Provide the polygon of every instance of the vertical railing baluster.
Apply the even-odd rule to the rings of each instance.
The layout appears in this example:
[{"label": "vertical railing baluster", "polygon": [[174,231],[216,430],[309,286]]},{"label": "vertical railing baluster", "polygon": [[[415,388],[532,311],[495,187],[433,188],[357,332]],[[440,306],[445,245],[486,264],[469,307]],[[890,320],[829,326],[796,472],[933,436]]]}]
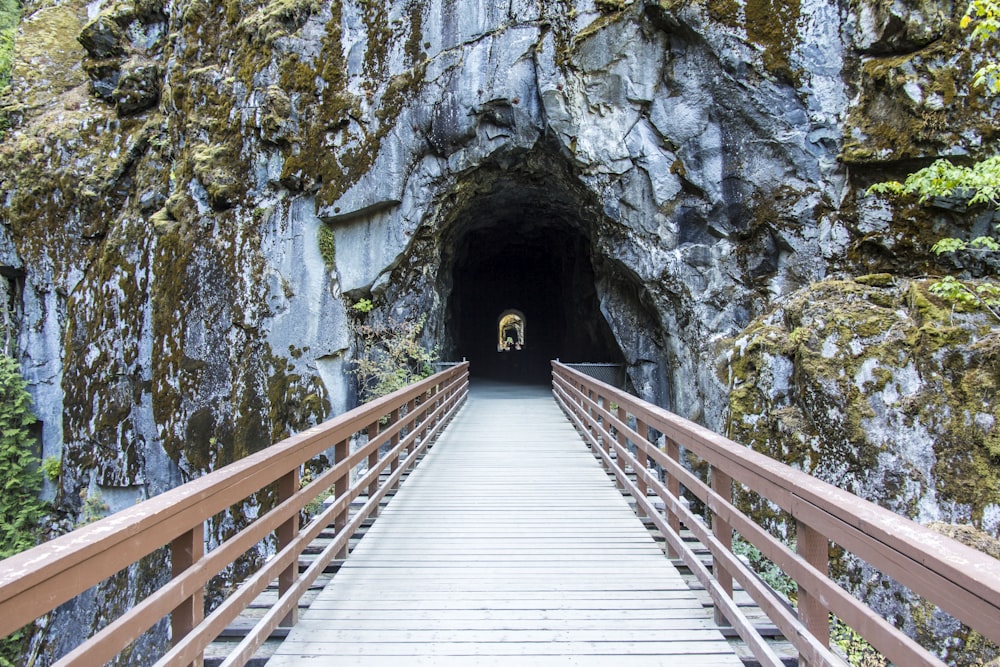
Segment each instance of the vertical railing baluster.
[{"label": "vertical railing baluster", "polygon": [[[390,473],[395,473],[400,464],[400,459],[396,449],[400,441],[400,432],[396,431],[390,438],[390,454],[391,458],[390,465]],[[396,408],[389,414],[389,426],[397,424],[400,419],[400,409]],[[397,484],[392,487],[397,489]]]},{"label": "vertical railing baluster", "polygon": [[[818,597],[799,585],[798,592],[798,609],[800,620],[809,632],[825,646],[829,646],[830,638],[829,611]],[[798,519],[796,526],[797,553],[821,573],[828,575],[829,567],[829,543],[826,537]],[[806,661],[800,656],[800,664],[807,665]]]},{"label": "vertical railing baluster", "polygon": [[[626,488],[626,482],[625,478],[628,461],[628,457],[624,456],[611,445],[612,440],[611,433],[612,424],[609,419],[604,421],[604,427],[606,448],[610,455],[612,450],[615,449],[617,466],[621,471],[621,479],[616,475],[616,485],[621,492]],[[618,416],[620,410],[620,406],[615,405],[615,410],[611,410],[611,403],[610,398],[602,396],[603,400],[602,406],[611,414]],[[614,441],[619,444],[627,451],[627,442],[623,433],[619,431],[615,434]]]},{"label": "vertical railing baluster", "polygon": [[[339,501],[347,494],[349,487],[351,470],[345,470],[342,475],[335,480],[334,487],[335,500]],[[335,465],[349,458],[349,438],[336,443],[334,450],[334,461]],[[345,530],[349,517],[349,505],[336,515],[334,522],[335,533],[339,537],[341,532]],[[344,546],[338,553],[336,557],[342,559],[346,558],[349,550],[348,541],[344,541]]]},{"label": "vertical railing baluster", "polygon": [[[669,494],[679,503],[681,499],[680,496],[680,482],[677,476],[667,471],[666,476],[666,483]],[[680,449],[678,443],[669,437],[665,436],[666,456],[680,466]],[[668,522],[670,529],[680,536],[681,524],[679,515],[673,512],[668,512]],[[672,557],[679,557],[679,553],[673,553],[673,549],[668,548],[668,554]]]},{"label": "vertical railing baluster", "polygon": [[429,431],[430,424],[429,417],[431,412],[432,392],[429,388],[423,395],[421,417],[421,424],[422,426],[420,436],[421,443],[426,441]]},{"label": "vertical railing baluster", "polygon": [[[199,523],[196,527],[174,539],[171,544],[171,563],[172,577],[176,578],[187,569],[197,563],[204,555],[204,526]],[[172,611],[171,618],[171,638],[174,645],[201,623],[204,618],[204,588],[200,587]],[[189,664],[193,667],[201,667],[204,661],[202,654]]]},{"label": "vertical railing baluster", "polygon": [[[409,424],[407,428],[408,432],[407,435],[414,432],[417,427],[416,414],[417,399],[413,397],[407,404],[407,411],[406,418]],[[400,452],[401,457],[402,456],[409,453],[409,449]],[[414,445],[411,442],[411,447]],[[415,437],[413,441],[415,444]]]},{"label": "vertical railing baluster", "polygon": [[[378,436],[380,432],[380,419],[376,419],[367,429],[369,443],[375,440]],[[379,464],[379,448],[375,448],[368,456],[368,467],[369,471],[376,469]],[[374,476],[367,490],[369,499],[373,498],[378,491],[379,483],[379,476]],[[371,515],[373,518],[378,516],[379,508],[377,504],[372,509]]]},{"label": "vertical railing baluster", "polygon": [[[732,502],[732,477],[717,467],[711,467],[710,471],[712,488],[727,504]],[[713,513],[712,520],[712,531],[724,548],[731,551],[733,532],[731,525],[717,513]],[[733,582],[732,575],[721,564],[717,557],[714,561],[714,576],[729,597],[733,598]],[[715,620],[718,625],[730,625],[731,621],[722,614],[720,610],[716,605]]]},{"label": "vertical railing baluster", "polygon": [[[641,469],[637,471],[637,477],[639,492],[645,497],[648,492],[648,485],[644,478],[639,473],[645,474],[648,469],[648,456],[645,449],[648,436],[648,428],[645,422],[637,418],[636,421],[636,430],[640,437],[641,441],[635,443],[636,455],[639,465]],[[639,516],[645,516],[645,511],[639,507]],[[620,416],[624,422],[627,416],[627,412]],[[625,412],[621,407],[620,411]]]},{"label": "vertical railing baluster", "polygon": [[[277,547],[279,551],[289,545],[297,536],[299,529],[299,515],[297,511],[286,521],[281,524],[276,530],[277,540]],[[299,489],[299,469],[295,469],[284,475],[278,481],[278,501],[283,502],[293,496]],[[280,572],[278,579],[278,591],[280,597],[293,586],[298,575],[298,565],[297,560]],[[290,627],[297,623],[298,617],[298,607],[296,603],[280,623],[280,627]]]}]

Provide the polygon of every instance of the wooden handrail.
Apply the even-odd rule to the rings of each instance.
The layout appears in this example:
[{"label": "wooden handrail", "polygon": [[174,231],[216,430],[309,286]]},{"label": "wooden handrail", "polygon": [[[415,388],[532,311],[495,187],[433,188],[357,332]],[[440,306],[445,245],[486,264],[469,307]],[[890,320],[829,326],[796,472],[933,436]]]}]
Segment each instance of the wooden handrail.
[{"label": "wooden handrail", "polygon": [[[461,406],[468,392],[468,362],[448,368],[426,379],[339,416],[195,480],[0,562],[0,636],[7,636],[158,549],[172,546],[173,579],[62,657],[57,665],[93,665],[107,662],[164,617],[172,615],[174,649],[157,664],[169,665],[198,664],[205,646],[271,582],[279,579],[278,611],[265,617],[237,650],[240,655],[226,664],[243,665],[277,624],[293,621],[298,598],[337,553],[346,549],[349,537],[361,522],[376,511],[380,500],[418,460],[421,453]],[[204,522],[273,483],[279,483],[279,504],[218,547],[204,553]],[[259,542],[277,534],[278,552],[205,619],[201,599],[206,583]],[[299,555],[322,530],[335,522],[339,529],[333,544],[305,574],[295,577]],[[301,466],[333,447],[336,452],[334,465],[305,487],[296,489]],[[304,507],[332,486],[337,490],[322,513],[300,529],[297,518]],[[349,455],[347,444],[353,436],[369,428],[368,444]],[[349,523],[346,518],[352,500],[369,493],[367,502]],[[364,460],[369,470],[352,485],[350,474]],[[389,474],[387,482],[380,484],[382,472]],[[390,445],[388,452],[381,456],[380,448]]]},{"label": "wooden handrail", "polygon": [[[859,557],[994,642],[1000,641],[1000,561],[863,499],[741,445],[696,424],[553,361],[553,390],[556,398],[598,455],[635,497],[640,510],[650,515],[667,537],[671,549],[684,548],[682,541],[673,537],[680,522],[689,528],[712,552],[719,570],[739,581],[799,651],[808,665],[840,663],[828,653],[830,612],[851,627],[891,661],[901,665],[944,665],[941,661],[834,582],[827,573],[828,541]],[[800,589],[798,619],[770,591],[762,591],[756,576],[730,552],[725,538],[705,529],[700,517],[694,516],[678,496],[681,486],[705,504],[714,526],[721,526],[730,538],[733,530],[796,581]],[[733,505],[728,491],[734,482],[779,506],[797,523],[799,536],[798,553],[791,551]],[[680,464],[676,451],[679,446],[708,464],[713,481],[706,482]],[[644,497],[647,486],[663,500],[668,517],[662,517]],[[649,427],[663,434],[667,444],[667,454],[650,440]],[[714,599],[725,587],[712,577],[702,582]],[[646,468],[645,460],[654,461],[664,473],[665,482]],[[743,637],[748,625],[724,612]],[[626,466],[643,486],[643,490],[626,475]],[[742,637],[756,651],[759,639]],[[770,658],[758,656],[763,664]]]}]

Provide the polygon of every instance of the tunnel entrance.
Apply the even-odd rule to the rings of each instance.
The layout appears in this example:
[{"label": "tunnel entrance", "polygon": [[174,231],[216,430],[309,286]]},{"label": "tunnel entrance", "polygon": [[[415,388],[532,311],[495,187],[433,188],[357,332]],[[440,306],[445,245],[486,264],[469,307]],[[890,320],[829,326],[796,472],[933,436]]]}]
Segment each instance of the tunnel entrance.
[{"label": "tunnel entrance", "polygon": [[[447,311],[446,326],[454,357],[470,359],[470,373],[476,377],[531,383],[550,382],[550,360],[625,363],[622,351],[600,309],[590,243],[583,222],[572,215],[570,204],[553,196],[553,190],[526,186],[523,182],[496,189],[464,212],[456,224],[458,231],[451,243],[451,289]],[[514,319],[508,319],[509,331],[505,335],[503,317],[512,313],[519,314],[521,342],[518,346]]]}]

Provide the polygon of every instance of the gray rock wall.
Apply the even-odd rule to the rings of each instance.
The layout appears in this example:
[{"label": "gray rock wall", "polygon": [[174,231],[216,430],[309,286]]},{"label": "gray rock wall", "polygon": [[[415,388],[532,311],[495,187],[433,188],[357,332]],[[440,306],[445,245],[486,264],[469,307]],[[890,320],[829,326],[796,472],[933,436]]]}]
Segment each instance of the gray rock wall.
[{"label": "gray rock wall", "polygon": [[[947,209],[898,211],[863,194],[868,183],[903,173],[900,161],[979,151],[993,136],[992,108],[962,81],[972,59],[955,54],[963,40],[954,3],[810,0],[713,2],[583,0],[487,2],[442,0],[276,0],[266,3],[140,0],[110,3],[30,2],[19,33],[12,88],[1,104],[12,125],[0,146],[0,270],[15,298],[17,349],[42,423],[43,454],[63,460],[61,479],[49,486],[66,529],[95,508],[117,509],[217,467],[351,406],[355,393],[347,371],[355,351],[353,302],[370,298],[370,322],[427,316],[424,339],[447,356],[463,356],[478,338],[477,302],[533,300],[552,306],[528,323],[529,340],[547,340],[544,355],[575,361],[624,361],[637,394],[721,430],[731,420],[732,386],[716,365],[746,328],[781,300],[823,278],[887,270],[908,275],[936,270],[928,246],[940,234],[987,227],[992,217]],[[209,527],[214,544],[270,500],[262,498]],[[494,295],[479,284],[495,263]],[[903,445],[881,458],[903,460],[913,453]],[[907,491],[891,504],[919,497]]]}]

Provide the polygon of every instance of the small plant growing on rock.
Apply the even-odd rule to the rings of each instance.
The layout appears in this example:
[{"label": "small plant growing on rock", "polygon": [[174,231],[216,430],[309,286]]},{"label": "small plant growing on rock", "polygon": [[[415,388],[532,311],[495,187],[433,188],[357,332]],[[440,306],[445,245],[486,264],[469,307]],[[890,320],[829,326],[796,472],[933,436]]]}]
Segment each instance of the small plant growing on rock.
[{"label": "small plant growing on rock", "polygon": [[[922,204],[934,199],[958,197],[970,206],[987,205],[1000,211],[1000,155],[994,155],[967,166],[957,165],[946,159],[939,159],[930,165],[911,174],[903,182],[891,181],[874,184],[868,189],[868,193],[897,196],[916,196]],[[972,27],[971,36],[973,43],[983,50],[988,51],[985,64],[973,74],[973,85],[993,95],[1000,93],[1000,63],[996,58],[997,37],[1000,30],[1000,0],[973,0],[961,22],[962,29]],[[968,307],[982,307],[1000,322],[1000,283],[994,271],[992,278],[981,282],[974,282],[947,275],[929,287],[931,292],[943,298]],[[1000,253],[1000,242],[994,236],[982,236],[969,240],[947,237],[934,244],[931,249],[935,254],[958,254],[959,259]],[[995,228],[1000,235],[1000,224]]]},{"label": "small plant growing on rock", "polygon": [[42,462],[42,471],[47,479],[53,482],[57,482],[59,478],[61,470],[61,460],[55,456],[48,456]]},{"label": "small plant growing on rock", "polygon": [[334,232],[332,227],[328,224],[323,223],[320,227],[318,233],[318,245],[320,252],[325,264],[328,268],[334,268],[336,259],[336,245]]},{"label": "small plant growing on rock", "polygon": [[93,523],[105,517],[111,508],[105,503],[101,493],[96,491],[92,493],[85,489],[79,493],[82,500],[80,517],[76,525],[81,526]]},{"label": "small plant growing on rock", "polygon": [[357,379],[362,402],[367,402],[389,394],[433,374],[433,362],[438,358],[436,349],[429,350],[420,345],[419,338],[426,318],[422,317],[416,321],[401,321],[392,320],[380,325],[359,325],[354,328],[359,340],[359,357],[355,362],[356,366],[351,372]]},{"label": "small plant growing on rock", "polygon": [[363,298],[358,301],[352,305],[352,309],[358,313],[366,314],[372,311],[374,307],[373,301]]},{"label": "small plant growing on rock", "polygon": [[885,667],[889,664],[885,657],[852,628],[835,618],[831,628],[831,641],[842,650],[851,665],[855,667]]}]

